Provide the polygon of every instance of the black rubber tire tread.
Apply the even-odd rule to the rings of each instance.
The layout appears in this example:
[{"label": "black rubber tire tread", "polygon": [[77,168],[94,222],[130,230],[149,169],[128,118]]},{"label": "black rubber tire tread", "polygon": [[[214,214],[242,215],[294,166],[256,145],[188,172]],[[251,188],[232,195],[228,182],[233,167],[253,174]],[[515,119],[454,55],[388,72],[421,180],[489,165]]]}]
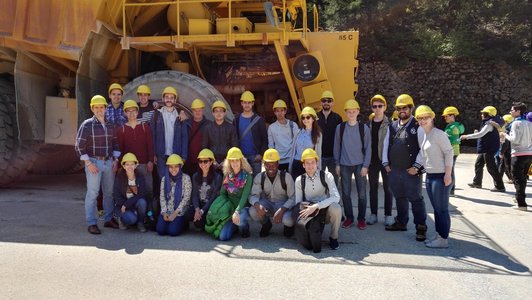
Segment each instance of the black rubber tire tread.
[{"label": "black rubber tire tread", "polygon": [[219,99],[225,102],[227,109],[226,120],[232,121],[234,116],[229,105],[220,92],[210,84],[204,80],[194,75],[177,71],[168,70],[166,71],[159,71],[147,73],[136,78],[124,86],[124,93],[123,100],[132,99],[138,101],[136,90],[138,86],[144,84],[150,86],[152,93],[149,99],[154,99],[161,100],[160,92],[167,86],[172,86],[178,91],[179,97],[179,102],[189,109],[192,101],[196,98],[203,100],[206,106],[205,118],[212,120],[212,114],[208,113],[213,103]]},{"label": "black rubber tire tread", "polygon": [[43,144],[40,148],[35,161],[32,166],[31,173],[34,174],[49,175],[74,173],[80,171],[82,167],[80,160],[75,151],[73,146],[45,144]]},{"label": "black rubber tire tread", "polygon": [[20,142],[17,138],[17,132],[14,83],[2,78],[0,81],[0,187],[7,187],[26,175],[28,171],[31,167],[36,157],[35,154],[40,147],[38,143],[32,142],[25,145]]}]

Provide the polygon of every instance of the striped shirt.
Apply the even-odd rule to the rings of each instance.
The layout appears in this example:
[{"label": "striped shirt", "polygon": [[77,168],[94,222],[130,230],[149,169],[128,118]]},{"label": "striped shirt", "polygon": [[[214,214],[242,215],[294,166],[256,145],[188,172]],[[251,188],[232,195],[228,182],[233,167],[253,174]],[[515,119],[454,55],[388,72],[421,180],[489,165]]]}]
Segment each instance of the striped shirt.
[{"label": "striped shirt", "polygon": [[105,115],[105,119],[109,121],[109,123],[110,123],[117,127],[123,126],[123,125],[128,122],[123,109],[123,103],[121,102],[118,108],[113,108],[115,107],[111,104],[113,103],[108,104]]},{"label": "striped shirt", "polygon": [[114,126],[109,122],[103,124],[94,116],[86,120],[82,123],[78,131],[76,139],[75,149],[81,160],[87,160],[91,157],[99,156],[111,158],[112,157],[119,158],[120,153],[116,136],[114,133]]}]

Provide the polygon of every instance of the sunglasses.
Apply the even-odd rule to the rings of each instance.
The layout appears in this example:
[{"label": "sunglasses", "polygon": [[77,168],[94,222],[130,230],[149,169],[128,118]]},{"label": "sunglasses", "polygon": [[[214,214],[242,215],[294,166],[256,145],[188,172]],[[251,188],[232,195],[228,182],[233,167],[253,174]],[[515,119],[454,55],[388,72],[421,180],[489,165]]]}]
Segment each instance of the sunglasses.
[{"label": "sunglasses", "polygon": [[334,101],[331,99],[323,99],[322,98],[321,103],[331,103]]},{"label": "sunglasses", "polygon": [[385,106],[381,104],[379,105],[372,105],[372,108],[382,108]]},{"label": "sunglasses", "polygon": [[211,161],[209,160],[198,160],[198,163],[201,164],[207,164]]},{"label": "sunglasses", "polygon": [[308,120],[313,118],[310,116],[302,116],[301,118],[302,122],[304,120]]},{"label": "sunglasses", "polygon": [[396,107],[397,112],[398,111],[402,111],[405,110],[405,111],[409,109],[411,107],[407,106],[402,106],[404,107]]}]

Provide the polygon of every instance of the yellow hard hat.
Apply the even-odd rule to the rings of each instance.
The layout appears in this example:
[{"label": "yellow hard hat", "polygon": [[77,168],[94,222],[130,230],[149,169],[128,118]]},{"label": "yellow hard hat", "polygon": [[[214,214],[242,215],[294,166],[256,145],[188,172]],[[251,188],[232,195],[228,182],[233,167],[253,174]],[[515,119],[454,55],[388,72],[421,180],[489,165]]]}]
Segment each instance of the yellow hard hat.
[{"label": "yellow hard hat", "polygon": [[387,104],[387,103],[384,97],[385,96],[379,95],[381,94],[377,94],[375,95],[371,98],[369,102],[370,104],[371,105],[372,105],[374,101],[378,101],[383,102],[386,106]]},{"label": "yellow hard hat", "polygon": [[276,162],[280,161],[280,156],[279,152],[275,149],[269,148],[271,149],[268,149],[264,152],[263,159],[264,162]]},{"label": "yellow hard hat", "polygon": [[91,98],[90,104],[91,110],[94,105],[103,105],[107,106],[107,102],[105,98],[103,96],[99,95],[96,95]]},{"label": "yellow hard hat", "polygon": [[275,101],[273,105],[273,109],[275,110],[275,108],[283,108],[287,109],[287,106],[285,101],[281,99],[279,99]]},{"label": "yellow hard hat", "polygon": [[214,111],[215,108],[223,108],[226,112],[227,110],[225,103],[221,100],[217,100],[213,103],[211,111]]},{"label": "yellow hard hat", "polygon": [[491,116],[495,116],[497,113],[497,111],[495,107],[491,106],[488,106],[484,107],[481,111],[481,112],[486,113],[487,113]]},{"label": "yellow hard hat", "polygon": [[135,164],[137,164],[139,163],[135,154],[128,152],[123,157],[121,161],[121,165],[124,166],[126,162],[135,162]]},{"label": "yellow hard hat", "polygon": [[304,107],[300,114],[300,118],[301,117],[304,115],[312,115],[316,121],[317,119],[318,121],[318,117],[316,112],[312,107],[306,106],[308,107]]},{"label": "yellow hard hat", "polygon": [[407,94],[402,94],[397,98],[395,106],[398,107],[402,107],[410,105],[410,106],[414,106],[414,102],[412,98],[412,97]]},{"label": "yellow hard hat", "polygon": [[123,89],[121,85],[117,83],[113,83],[109,86],[108,91],[108,93],[112,93],[110,92],[115,89],[119,89],[122,93],[124,93]]},{"label": "yellow hard hat", "polygon": [[328,98],[333,99],[334,101],[334,96],[332,92],[333,91],[327,90],[323,91],[322,94],[321,99]]},{"label": "yellow hard hat", "polygon": [[204,102],[200,99],[194,99],[191,105],[191,109],[201,109],[205,107],[205,106]]},{"label": "yellow hard hat", "polygon": [[214,154],[210,149],[204,148],[199,153],[197,157],[199,159],[210,159],[215,160]]},{"label": "yellow hard hat", "polygon": [[181,157],[179,155],[175,154],[172,154],[167,158],[166,165],[183,165],[183,161]]},{"label": "yellow hard hat", "polygon": [[178,94],[175,88],[168,86],[170,87],[166,87],[163,91],[162,94],[163,98],[165,94],[173,94],[177,99],[178,95]]},{"label": "yellow hard hat", "polygon": [[506,114],[501,118],[503,118],[505,122],[509,123],[513,121],[514,119],[511,114]]},{"label": "yellow hard hat", "polygon": [[435,117],[435,113],[433,111],[429,106],[425,105],[420,105],[415,111],[415,117],[417,120],[419,116],[420,117],[424,115],[430,115],[431,119]]},{"label": "yellow hard hat", "polygon": [[254,102],[255,100],[253,93],[249,91],[244,91],[241,96],[240,100],[246,102]]},{"label": "yellow hard hat", "polygon": [[314,159],[319,160],[319,158],[315,150],[311,148],[308,148],[303,151],[301,161],[303,162],[308,159]]},{"label": "yellow hard hat", "polygon": [[360,109],[359,103],[355,100],[354,99],[350,99],[346,101],[344,105],[344,110],[353,109]]},{"label": "yellow hard hat", "polygon": [[392,114],[392,120],[398,120],[399,116],[398,117],[398,112],[396,109]]},{"label": "yellow hard hat", "polygon": [[130,100],[125,101],[123,108],[123,109],[125,113],[126,109],[131,108],[136,108],[138,110],[139,108],[138,103],[137,105],[136,101],[130,99]]},{"label": "yellow hard hat", "polygon": [[238,160],[243,158],[244,157],[240,149],[236,147],[233,147],[229,149],[227,153],[226,159],[231,160]]},{"label": "yellow hard hat", "polygon": [[151,88],[150,90],[149,86],[145,85],[140,85],[137,89],[137,94],[151,94]]},{"label": "yellow hard hat", "polygon": [[453,106],[449,106],[444,109],[442,116],[453,115],[459,115],[459,112],[457,108]]},{"label": "yellow hard hat", "polygon": [[374,119],[375,115],[375,113],[371,113],[368,118],[370,121]]}]

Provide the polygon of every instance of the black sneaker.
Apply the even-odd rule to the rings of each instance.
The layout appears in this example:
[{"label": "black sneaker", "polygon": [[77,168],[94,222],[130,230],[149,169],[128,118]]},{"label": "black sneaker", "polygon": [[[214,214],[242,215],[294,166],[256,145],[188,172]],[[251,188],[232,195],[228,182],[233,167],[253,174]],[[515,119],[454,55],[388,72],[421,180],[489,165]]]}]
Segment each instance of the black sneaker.
[{"label": "black sneaker", "polygon": [[250,237],[250,233],[249,229],[243,229],[241,232],[241,237],[244,238],[248,238]]},{"label": "black sneaker", "polygon": [[474,183],[468,183],[468,186],[474,188],[482,188],[482,185]]},{"label": "black sneaker", "polygon": [[94,235],[101,234],[101,231],[99,229],[97,225],[91,225],[89,226],[88,227],[88,232],[91,234],[96,234]]},{"label": "black sneaker", "polygon": [[427,226],[423,224],[419,224],[417,225],[416,226],[416,241],[425,241],[426,239]]},{"label": "black sneaker", "polygon": [[284,228],[283,233],[285,237],[289,238],[293,236],[294,234],[295,227],[294,226],[290,227],[288,226],[284,226]]},{"label": "black sneaker", "polygon": [[398,222],[399,221],[395,221],[392,225],[389,225],[385,226],[385,230],[390,231],[407,231],[407,226]]},{"label": "black sneaker", "polygon": [[330,244],[329,242],[330,247],[332,250],[336,250],[339,249],[339,244],[338,239],[329,238]]},{"label": "black sneaker", "polygon": [[267,221],[267,222],[263,224],[259,234],[260,237],[265,237],[269,236],[271,228],[272,228],[272,224],[270,220]]}]

